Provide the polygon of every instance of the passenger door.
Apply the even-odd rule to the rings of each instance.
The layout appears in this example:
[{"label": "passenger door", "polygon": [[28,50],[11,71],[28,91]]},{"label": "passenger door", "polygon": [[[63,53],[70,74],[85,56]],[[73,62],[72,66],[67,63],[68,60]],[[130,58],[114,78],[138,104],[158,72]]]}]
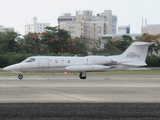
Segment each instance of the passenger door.
[{"label": "passenger door", "polygon": [[39,62],[38,66],[43,68],[48,67],[48,59],[46,58],[39,58]]}]

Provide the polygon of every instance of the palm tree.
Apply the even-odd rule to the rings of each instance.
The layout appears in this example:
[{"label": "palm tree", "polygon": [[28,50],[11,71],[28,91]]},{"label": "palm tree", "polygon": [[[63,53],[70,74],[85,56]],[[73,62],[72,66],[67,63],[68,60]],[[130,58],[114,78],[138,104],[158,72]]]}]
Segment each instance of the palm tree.
[{"label": "palm tree", "polygon": [[149,55],[152,56],[154,51],[156,54],[157,52],[157,55],[160,48],[160,42],[158,40],[160,37],[160,35],[153,35],[147,34],[143,34],[142,37],[138,38],[140,39],[140,41],[153,43],[149,46],[148,51]]}]

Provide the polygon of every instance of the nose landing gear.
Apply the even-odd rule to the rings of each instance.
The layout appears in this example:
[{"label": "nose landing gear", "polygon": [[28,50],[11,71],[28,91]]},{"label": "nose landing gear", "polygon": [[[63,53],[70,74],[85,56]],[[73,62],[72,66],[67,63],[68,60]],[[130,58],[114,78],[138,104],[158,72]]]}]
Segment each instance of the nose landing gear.
[{"label": "nose landing gear", "polygon": [[20,80],[24,77],[23,76],[22,74],[19,74],[18,77]]}]

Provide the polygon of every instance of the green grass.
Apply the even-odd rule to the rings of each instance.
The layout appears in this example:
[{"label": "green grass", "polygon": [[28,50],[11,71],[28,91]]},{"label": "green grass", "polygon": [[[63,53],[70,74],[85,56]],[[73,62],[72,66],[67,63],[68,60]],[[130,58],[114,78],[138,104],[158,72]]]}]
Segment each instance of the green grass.
[{"label": "green grass", "polygon": [[[87,72],[87,75],[160,75],[160,70],[136,70],[132,71],[128,70],[120,70],[122,71],[117,71],[101,72]],[[60,76],[69,75],[73,75],[75,74],[73,73],[68,73],[66,74],[62,73],[58,73],[44,72],[25,72],[27,73],[23,73],[23,75],[28,76]],[[0,76],[16,76],[20,73],[14,73],[10,72],[0,71]],[[78,71],[77,73],[74,73],[77,75],[79,75]]]},{"label": "green grass", "polygon": [[117,71],[105,72],[104,75],[160,75],[160,70],[136,70],[132,71],[128,70],[120,70],[122,71]]}]

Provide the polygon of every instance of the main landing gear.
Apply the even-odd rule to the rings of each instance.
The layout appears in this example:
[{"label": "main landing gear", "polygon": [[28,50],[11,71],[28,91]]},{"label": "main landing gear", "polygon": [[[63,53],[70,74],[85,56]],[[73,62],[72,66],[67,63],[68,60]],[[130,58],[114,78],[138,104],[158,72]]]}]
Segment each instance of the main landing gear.
[{"label": "main landing gear", "polygon": [[82,79],[86,79],[86,72],[80,72],[79,76],[81,80]]},{"label": "main landing gear", "polygon": [[23,77],[23,75],[21,74],[18,75],[19,80],[21,80]]}]

